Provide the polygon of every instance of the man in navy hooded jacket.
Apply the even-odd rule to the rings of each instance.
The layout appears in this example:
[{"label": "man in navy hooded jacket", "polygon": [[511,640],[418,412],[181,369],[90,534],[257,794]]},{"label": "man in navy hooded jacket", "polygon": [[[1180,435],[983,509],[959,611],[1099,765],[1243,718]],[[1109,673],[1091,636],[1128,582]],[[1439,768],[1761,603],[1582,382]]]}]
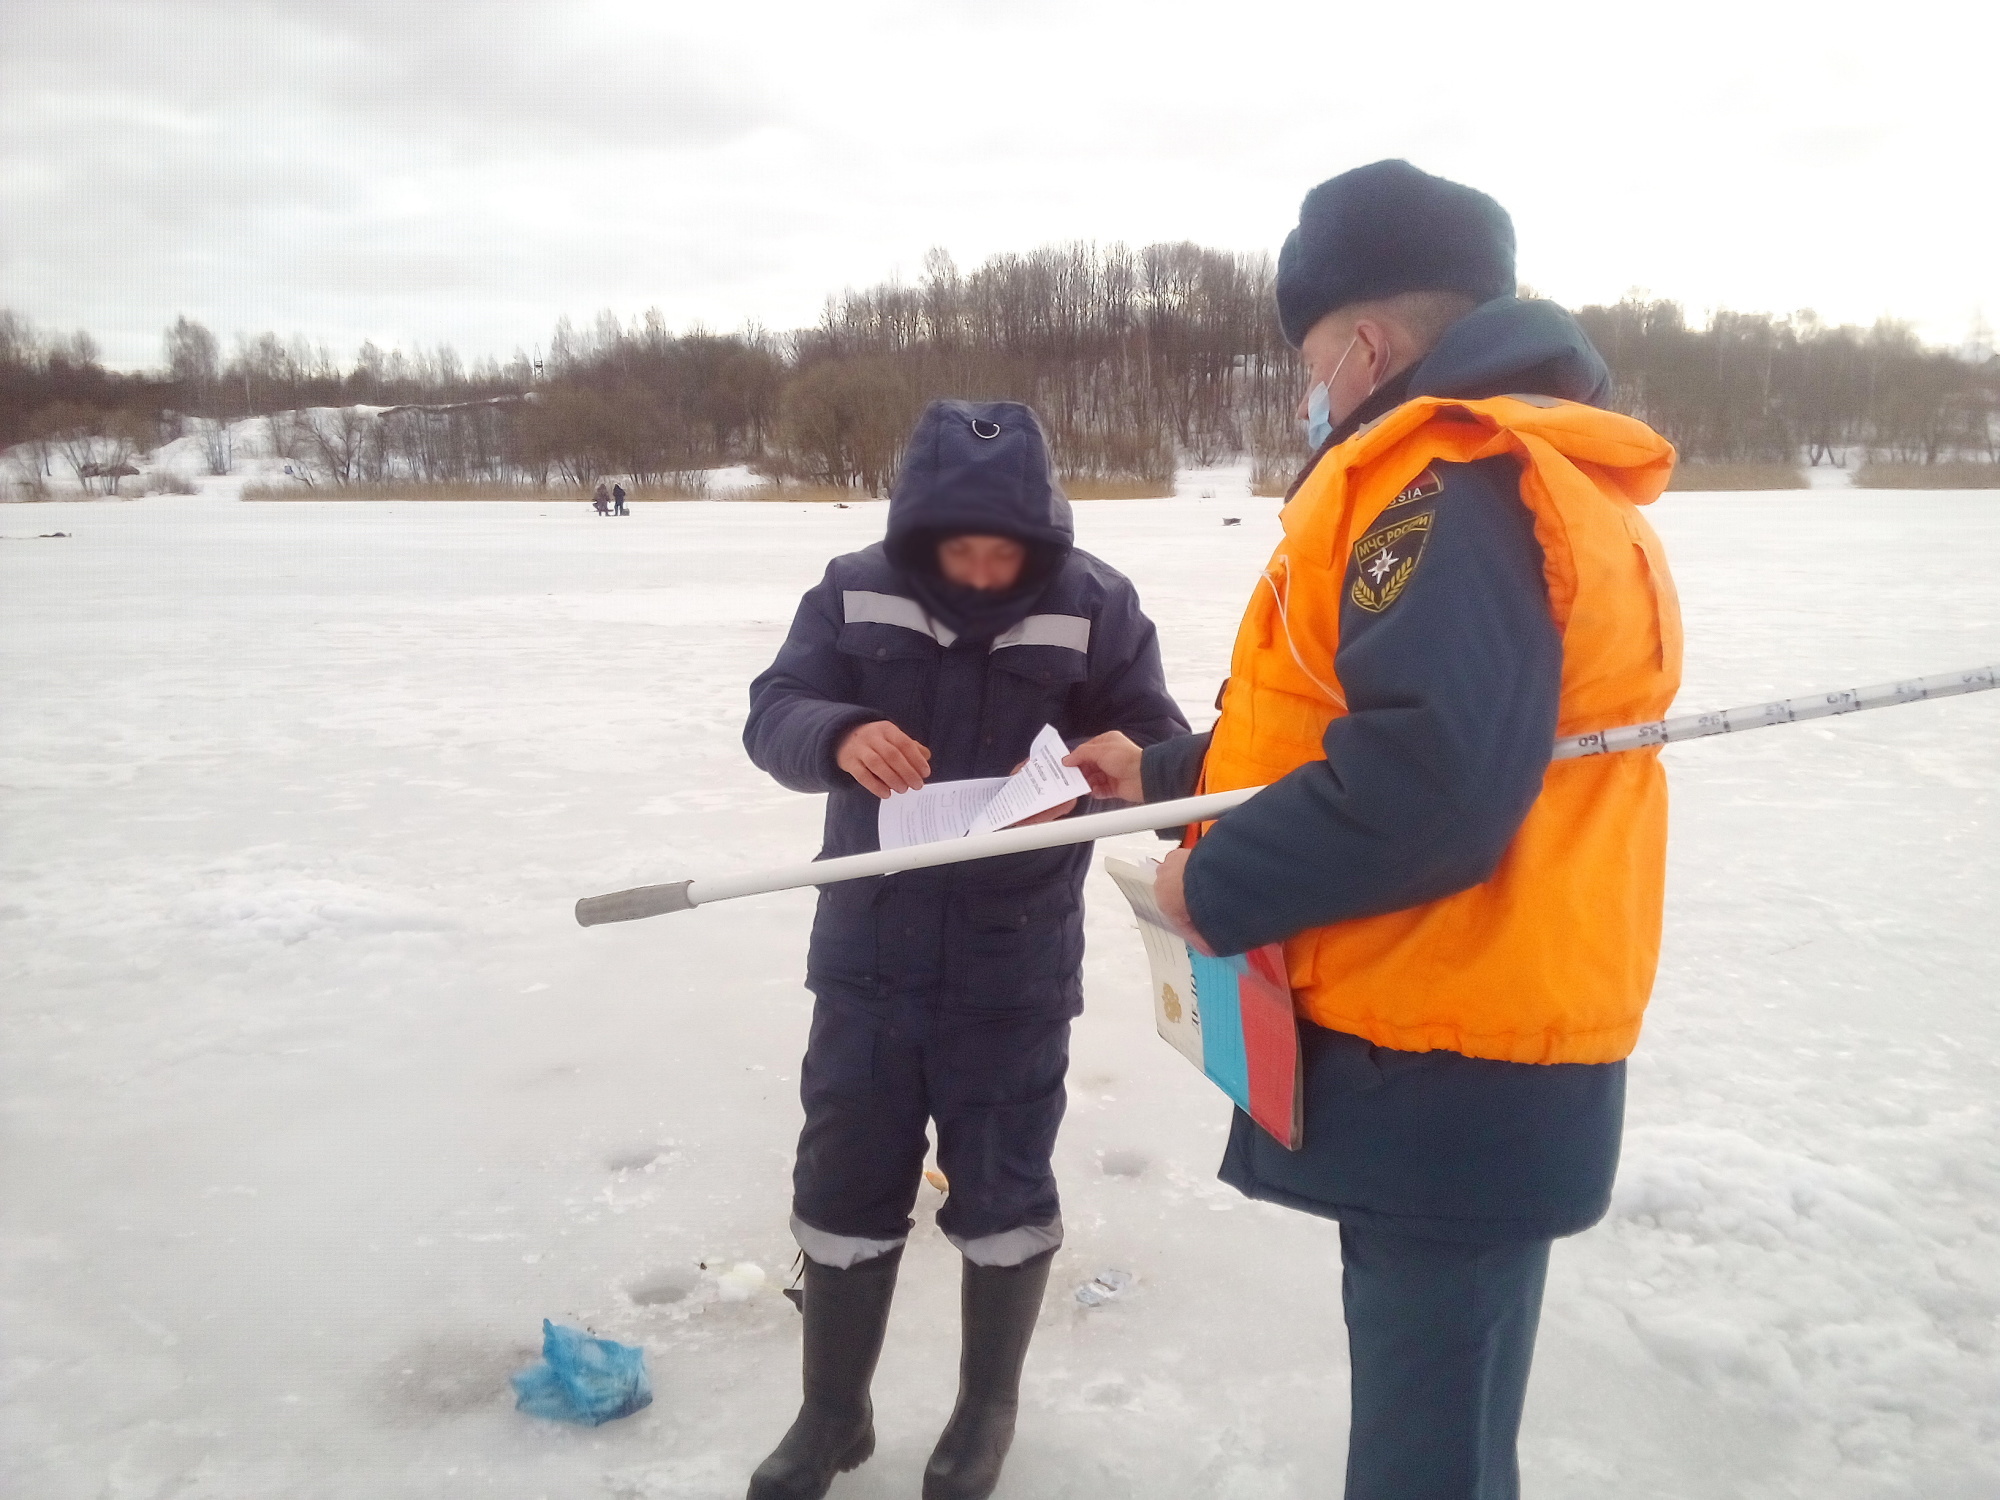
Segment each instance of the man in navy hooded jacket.
[{"label": "man in navy hooded jacket", "polygon": [[[1082,889],[1091,849],[1076,845],[824,887],[811,936],[807,981],[817,1000],[800,1086],[806,1115],[794,1172],[793,1232],[805,1255],[804,1405],[788,1434],[751,1479],[751,1500],[822,1496],[836,1473],[865,1461],[874,1443],[869,1391],[933,1120],[949,1194],[938,1223],[964,1256],[959,1402],[925,1472],[926,1500],[988,1495],[1012,1437],[1020,1371],[1062,1228],[1051,1157],[1063,1109],[1069,1023],[1081,1009]],[[919,419],[893,491],[885,540],[832,561],[822,582],[805,596],[777,661],[753,683],[745,743],[753,761],[789,788],[828,794],[822,858],[875,850],[879,798],[926,782],[1010,775],[1045,724],[1072,743],[1115,730],[1145,745],[1187,732],[1164,685],[1154,629],[1126,578],[1072,545],[1071,519],[1034,412],[1017,403],[934,402]]]}]

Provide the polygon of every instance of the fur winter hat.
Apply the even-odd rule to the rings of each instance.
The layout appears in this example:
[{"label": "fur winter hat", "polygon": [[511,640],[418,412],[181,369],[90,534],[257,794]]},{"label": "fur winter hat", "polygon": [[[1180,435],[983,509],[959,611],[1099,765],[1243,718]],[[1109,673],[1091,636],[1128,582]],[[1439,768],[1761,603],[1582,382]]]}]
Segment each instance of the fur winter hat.
[{"label": "fur winter hat", "polygon": [[1350,170],[1313,188],[1302,202],[1298,226],[1287,236],[1278,260],[1276,299],[1285,337],[1296,348],[1319,318],[1348,305],[1414,291],[1453,291],[1484,301],[1515,292],[1515,236],[1510,216],[1493,198],[1472,188],[1423,172],[1406,161],[1392,158]]}]

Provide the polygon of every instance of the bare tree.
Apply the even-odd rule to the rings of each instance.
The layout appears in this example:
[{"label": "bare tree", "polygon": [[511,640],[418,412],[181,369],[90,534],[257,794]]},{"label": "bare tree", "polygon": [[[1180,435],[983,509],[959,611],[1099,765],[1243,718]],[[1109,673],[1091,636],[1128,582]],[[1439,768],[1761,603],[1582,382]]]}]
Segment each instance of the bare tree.
[{"label": "bare tree", "polygon": [[318,446],[315,430],[307,413],[299,409],[281,410],[269,414],[268,422],[273,457],[285,461],[287,474],[310,487],[315,483],[315,469],[318,456]]},{"label": "bare tree", "polygon": [[222,398],[222,369],[219,344],[214,334],[203,325],[182,315],[163,334],[163,348],[167,375],[172,384],[185,431],[188,415],[194,418],[193,429],[203,451],[209,474],[220,475],[229,473],[233,465],[231,433],[226,418],[227,404]]},{"label": "bare tree", "polygon": [[788,382],[783,399],[783,420],[788,449],[804,475],[829,485],[856,486],[871,494],[885,494],[893,479],[900,450],[922,402],[895,360],[878,357],[824,362],[808,368]]},{"label": "bare tree", "polygon": [[48,499],[55,445],[47,433],[31,427],[29,436],[9,450],[9,460],[14,472],[16,487],[32,499]]},{"label": "bare tree", "polygon": [[233,427],[225,415],[199,418],[197,433],[208,472],[212,475],[225,475],[231,473],[233,466]]},{"label": "bare tree", "polygon": [[100,479],[99,437],[102,431],[104,419],[101,412],[71,402],[56,402],[36,415],[35,426],[70,468],[81,490],[87,494],[91,492],[93,481]]},{"label": "bare tree", "polygon": [[175,386],[183,411],[216,416],[213,405],[221,374],[219,346],[214,334],[201,324],[182,315],[163,334],[163,348],[168,378]]},{"label": "bare tree", "polygon": [[159,436],[158,426],[143,414],[119,409],[109,414],[103,421],[99,441],[99,473],[107,483],[108,493],[118,494],[122,479],[136,476],[135,460],[157,447]]},{"label": "bare tree", "polygon": [[320,469],[338,486],[371,477],[371,468],[379,471],[379,463],[371,462],[380,451],[380,421],[374,413],[358,406],[311,410],[298,414]]}]

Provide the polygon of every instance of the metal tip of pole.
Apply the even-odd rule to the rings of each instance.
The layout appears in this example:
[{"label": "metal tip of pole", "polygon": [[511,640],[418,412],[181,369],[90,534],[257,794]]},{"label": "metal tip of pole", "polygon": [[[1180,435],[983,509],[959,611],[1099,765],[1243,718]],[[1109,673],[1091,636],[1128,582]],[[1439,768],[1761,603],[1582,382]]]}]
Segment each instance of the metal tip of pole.
[{"label": "metal tip of pole", "polygon": [[696,903],[688,898],[692,879],[665,884],[648,886],[577,900],[575,911],[577,923],[583,927],[635,920],[662,914],[693,909]]}]

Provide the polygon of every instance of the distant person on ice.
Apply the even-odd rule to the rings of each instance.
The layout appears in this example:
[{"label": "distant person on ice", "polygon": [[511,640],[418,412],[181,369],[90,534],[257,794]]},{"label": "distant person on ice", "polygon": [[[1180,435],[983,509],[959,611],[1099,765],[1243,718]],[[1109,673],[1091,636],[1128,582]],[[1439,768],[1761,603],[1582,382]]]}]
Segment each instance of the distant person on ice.
[{"label": "distant person on ice", "polygon": [[[1088,844],[826,886],[820,893],[806,976],[817,1001],[800,1086],[806,1117],[795,1164],[792,1230],[804,1253],[804,1404],[790,1430],[750,1480],[751,1500],[815,1498],[874,1450],[870,1386],[934,1120],[939,1163],[950,1188],[937,1222],[962,1255],[962,1353],[958,1403],[925,1471],[927,1500],[976,1500],[992,1491],[1014,1432],[1019,1377],[1062,1228],[1051,1157],[1064,1106],[1069,1024],[1081,1008],[1082,898]],[[775,663],[753,683],[745,743],[753,762],[791,789],[828,793],[823,856],[875,850],[879,799],[936,780],[1007,776],[1023,761],[1038,730],[1051,724],[1071,743],[1114,730],[1139,745],[1186,733],[1185,721],[1164,686],[1155,633],[1127,579],[1072,545],[1071,515],[1034,412],[1019,404],[936,401],[922,414],[904,456],[882,542],[835,560],[805,598]]]},{"label": "distant person on ice", "polygon": [[601,516],[609,514],[610,500],[609,492],[605,481],[599,480],[593,495],[593,509]]},{"label": "distant person on ice", "polygon": [[1314,454],[1283,510],[1285,539],[1249,598],[1214,731],[1141,748],[1112,737],[1074,752],[1097,793],[1138,801],[1269,785],[1164,864],[1155,894],[1190,937],[1225,955],[1282,941],[1302,1025],[1304,1146],[1289,1153],[1238,1112],[1220,1175],[1247,1195],[1339,1221],[1351,1378],[1347,1500],[1511,1500],[1518,1492],[1516,1446],[1552,1240],[1590,1227],[1606,1212],[1619,1150],[1626,1069],[1655,976],[1662,917],[1667,792],[1657,749],[1550,763],[1554,737],[1664,717],[1679,685],[1682,631],[1661,544],[1637,510],[1665,488],[1673,449],[1641,423],[1608,411],[1609,372],[1576,323],[1552,302],[1516,300],[1512,221],[1491,197],[1388,160],[1338,176],[1309,192],[1278,261],[1277,313],[1309,371],[1302,409]]},{"label": "distant person on ice", "polygon": [[612,495],[612,514],[618,516],[625,516],[629,514],[626,504],[627,493],[621,483],[613,486]]}]

